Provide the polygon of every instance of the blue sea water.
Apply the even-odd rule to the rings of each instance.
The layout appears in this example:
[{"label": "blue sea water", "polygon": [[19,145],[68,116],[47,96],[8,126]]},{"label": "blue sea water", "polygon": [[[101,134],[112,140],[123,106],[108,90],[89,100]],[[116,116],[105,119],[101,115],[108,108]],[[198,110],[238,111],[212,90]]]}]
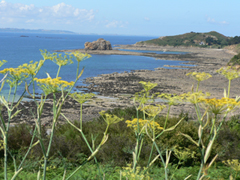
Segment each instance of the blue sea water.
[{"label": "blue sea water", "polygon": [[[91,42],[101,38],[110,41],[113,47],[120,44],[133,44],[137,42],[152,39],[157,37],[129,36],[120,36],[98,35],[77,35],[55,34],[40,34],[28,33],[30,34],[22,33],[0,33],[0,60],[7,60],[8,62],[1,67],[1,69],[12,67],[16,67],[24,63],[27,63],[32,60],[34,61],[38,61],[42,59],[39,49],[45,49],[53,53],[55,50],[72,49],[84,49],[84,43],[88,41]],[[77,85],[81,85],[83,79],[109,73],[145,69],[150,70],[154,70],[154,68],[162,67],[165,65],[182,65],[183,61],[159,60],[155,60],[154,58],[141,56],[121,55],[92,55],[91,58],[81,62],[81,67],[86,67],[83,74]],[[46,61],[39,74],[38,73],[38,78],[43,78],[47,77],[46,73],[49,73],[53,77],[55,76],[58,68],[59,67],[50,61]],[[76,76],[76,63],[62,68],[60,75],[64,80],[73,81]],[[156,52],[159,53],[166,53],[164,52]],[[4,93],[5,89],[1,92]],[[177,51],[172,53],[178,53]],[[0,77],[4,77],[1,74]]]}]

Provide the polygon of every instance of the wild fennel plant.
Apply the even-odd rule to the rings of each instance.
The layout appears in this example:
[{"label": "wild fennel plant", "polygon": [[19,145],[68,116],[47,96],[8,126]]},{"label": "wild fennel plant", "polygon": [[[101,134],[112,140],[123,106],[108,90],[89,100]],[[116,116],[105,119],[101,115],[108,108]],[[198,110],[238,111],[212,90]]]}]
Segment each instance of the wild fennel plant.
[{"label": "wild fennel plant", "polygon": [[[212,149],[214,143],[220,130],[223,123],[225,121],[228,114],[240,106],[239,97],[234,98],[229,98],[230,94],[230,90],[231,80],[235,78],[239,77],[239,73],[235,70],[227,68],[227,70],[223,70],[222,68],[216,72],[219,72],[229,79],[228,95],[224,89],[224,97],[220,99],[212,98],[206,98],[211,94],[207,93],[205,94],[198,90],[198,87],[194,93],[194,91],[181,95],[185,101],[189,102],[193,104],[195,108],[197,116],[197,121],[199,125],[198,132],[198,140],[195,140],[187,134],[179,133],[187,138],[197,146],[201,155],[201,163],[198,174],[197,180],[202,179],[207,175],[207,171],[211,166],[218,156],[217,153],[214,158],[211,159],[209,164],[209,159]],[[199,79],[204,80],[208,79],[205,77],[212,77],[206,73],[188,73],[195,77],[198,82],[198,86],[200,81]],[[205,134],[207,140],[203,141],[204,131],[206,128],[210,128],[210,132],[207,134]],[[202,114],[201,108],[204,112]]]},{"label": "wild fennel plant", "polygon": [[[27,151],[19,166],[17,166],[15,159],[15,158],[11,153],[8,147],[8,138],[10,126],[12,122],[12,118],[21,112],[18,110],[18,106],[23,97],[23,95],[18,99],[16,99],[16,93],[19,85],[25,82],[27,88],[33,81],[33,79],[37,74],[44,63],[45,59],[42,60],[34,63],[32,61],[28,64],[24,64],[16,68],[4,68],[6,69],[0,71],[0,73],[5,74],[4,78],[2,82],[1,91],[3,87],[6,82],[9,86],[9,93],[7,99],[7,101],[3,95],[0,96],[1,106],[5,106],[7,110],[8,118],[6,119],[3,118],[2,112],[0,112],[1,124],[0,128],[3,139],[4,159],[4,179],[7,180],[7,173],[8,165],[7,167],[8,159],[8,153],[12,158],[14,163],[15,173],[11,179],[15,179],[22,169],[22,165],[31,149],[36,145],[38,144],[38,141],[34,143],[33,140],[35,136],[36,128],[34,131],[31,142]],[[13,92],[13,96],[11,101],[10,102],[10,97]],[[14,104],[15,100],[17,103]],[[3,66],[3,61],[1,63]]]},{"label": "wild fennel plant", "polygon": [[[177,123],[173,126],[169,128],[166,128],[169,112],[170,114],[170,107],[173,105],[179,103],[176,101],[181,99],[177,96],[171,98],[171,95],[165,95],[165,97],[169,97],[169,102],[168,100],[169,107],[165,122],[165,124],[161,126],[155,121],[156,116],[167,106],[158,104],[156,105],[148,105],[149,102],[153,102],[155,97],[160,93],[152,94],[150,97],[150,90],[154,88],[158,84],[147,82],[140,82],[143,86],[144,90],[139,93],[136,93],[135,97],[133,98],[137,112],[138,113],[138,110],[142,110],[144,114],[144,119],[135,118],[135,119],[126,121],[129,127],[132,127],[135,133],[136,139],[136,143],[135,148],[133,152],[133,164],[131,172],[135,175],[141,173],[143,176],[140,177],[144,177],[144,174],[146,174],[149,167],[160,157],[162,163],[164,167],[165,175],[165,179],[168,179],[168,167],[170,158],[172,151],[166,150],[166,157],[164,158],[161,148],[159,148],[159,144],[156,143],[156,140],[165,132],[174,130],[183,119],[183,118]],[[137,165],[140,158],[143,143],[145,136],[151,139],[152,143],[153,142],[148,162],[147,167],[145,167],[143,172],[139,172],[137,169]],[[155,149],[158,154],[156,157],[152,158],[153,152]],[[146,115],[148,115],[148,119],[145,119]]]},{"label": "wild fennel plant", "polygon": [[[5,106],[7,110],[8,114],[8,120],[3,119],[2,113],[0,115],[2,126],[0,126],[1,133],[3,138],[4,160],[4,179],[7,180],[7,171],[8,153],[13,158],[15,170],[15,173],[11,179],[15,179],[22,169],[22,166],[27,156],[32,148],[39,143],[41,147],[43,154],[44,159],[43,172],[43,179],[46,179],[46,172],[52,141],[54,134],[55,127],[61,112],[61,109],[67,97],[71,91],[77,81],[81,76],[83,72],[83,68],[79,74],[79,64],[81,60],[78,55],[76,58],[78,62],[78,67],[75,82],[69,82],[62,80],[59,76],[60,71],[62,67],[73,62],[72,60],[73,56],[67,54],[63,56],[55,53],[50,53],[45,50],[41,50],[41,52],[43,59],[38,62],[34,62],[32,61],[28,64],[26,63],[16,68],[6,68],[0,71],[0,73],[5,75],[1,82],[1,90],[6,82],[9,86],[9,94],[6,100],[3,95],[0,96],[1,106]],[[19,113],[18,106],[22,99],[26,91],[28,92],[35,102],[37,107],[37,113],[35,117],[33,117],[35,120],[35,128],[33,132],[32,140],[30,144],[27,152],[19,166],[16,165],[14,156],[11,153],[8,147],[8,136],[12,118]],[[41,127],[42,127],[41,115],[42,115],[44,105],[46,101],[47,97],[51,92],[53,95],[53,118],[50,137],[50,140],[46,148],[43,142],[42,131]],[[54,62],[59,66],[56,78],[52,78],[47,72],[47,78],[40,79],[35,77],[46,60],[50,60]],[[35,86],[36,82],[43,92],[40,101],[37,101],[35,95]],[[16,94],[18,87],[21,83],[25,83],[25,90],[22,94],[19,99],[16,99]],[[86,54],[81,56],[83,60],[90,57],[90,55]],[[28,87],[32,84],[33,86],[33,91],[31,94]],[[62,95],[57,99],[56,93],[60,91]],[[10,97],[13,90],[13,97],[10,103]],[[7,61],[3,60],[4,61],[0,61],[1,66]],[[38,141],[34,142],[34,137],[38,137]]]}]

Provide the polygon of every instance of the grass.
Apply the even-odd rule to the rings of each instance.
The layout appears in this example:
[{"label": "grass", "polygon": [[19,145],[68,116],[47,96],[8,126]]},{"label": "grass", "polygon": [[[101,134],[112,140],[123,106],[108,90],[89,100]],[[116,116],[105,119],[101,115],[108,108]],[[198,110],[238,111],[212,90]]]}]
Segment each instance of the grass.
[{"label": "grass", "polygon": [[[120,178],[120,173],[125,170],[124,169],[120,167],[114,167],[108,164],[107,165],[105,164],[101,165],[101,177],[99,177],[99,173],[95,164],[89,164],[85,166],[81,169],[80,171],[73,176],[72,180],[97,180],[101,179],[112,180],[119,180]],[[175,169],[175,165],[171,165],[170,170],[170,176],[172,180],[176,180],[183,179],[190,175],[192,176],[188,180],[196,179],[196,175],[200,167],[196,166],[182,167],[178,169]],[[214,166],[209,169],[206,178],[218,180],[223,179],[228,179],[231,174],[234,176],[234,172],[228,167],[215,163]],[[164,179],[164,170],[162,167],[154,166],[149,170],[148,175],[151,179]],[[47,179],[56,180],[61,180],[62,178],[64,169],[62,168],[55,168],[57,169],[52,169],[48,170],[47,177]],[[17,180],[32,180],[37,178],[37,171],[22,171],[18,177]],[[3,179],[3,173],[0,173],[0,178]],[[9,177],[14,173],[10,171],[9,173]],[[72,173],[70,169],[67,173],[68,174]],[[240,178],[240,177],[237,177],[237,180],[239,180]]]}]

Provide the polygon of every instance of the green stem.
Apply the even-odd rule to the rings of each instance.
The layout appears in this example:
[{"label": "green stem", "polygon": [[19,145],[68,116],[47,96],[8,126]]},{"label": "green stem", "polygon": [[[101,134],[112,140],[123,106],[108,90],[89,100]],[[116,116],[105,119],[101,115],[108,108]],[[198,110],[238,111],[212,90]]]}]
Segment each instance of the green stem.
[{"label": "green stem", "polygon": [[81,102],[80,107],[80,128],[82,131],[82,110],[83,104]]},{"label": "green stem", "polygon": [[149,156],[148,165],[147,163],[147,168],[149,168],[149,165],[151,161],[152,153],[153,155],[154,144],[152,144],[151,151]]},{"label": "green stem", "polygon": [[201,165],[198,173],[197,180],[199,180],[202,174],[202,170],[204,165],[204,161],[205,147],[204,149],[203,145],[201,145],[203,130],[203,128],[201,128],[201,130],[199,138],[198,145],[201,156]]},{"label": "green stem", "polygon": [[[82,130],[77,127],[71,122],[68,120],[64,114],[60,114],[67,120],[68,123],[80,132],[84,140],[92,154],[94,153],[94,152],[87,140]],[[109,126],[108,124],[105,130],[104,135],[101,142],[95,151],[98,149],[100,149],[101,145],[102,147],[102,142],[105,141],[106,136]],[[87,163],[90,159],[88,159],[84,162],[82,162],[84,163],[80,165],[82,166],[80,166],[72,173],[71,174],[66,180],[70,179],[83,165]],[[98,167],[99,173],[100,175],[100,170],[99,165],[95,156],[94,154],[94,157],[93,157]]]},{"label": "green stem", "polygon": [[201,152],[201,148],[199,145],[199,147],[201,154],[201,165],[198,172],[197,180],[199,180],[200,179],[202,175],[202,171],[204,164],[204,147]]},{"label": "green stem", "polygon": [[217,115],[215,114],[214,118],[212,120],[212,125],[210,133],[210,137],[212,133],[215,126],[215,122],[216,122]]},{"label": "green stem", "polygon": [[166,127],[169,115],[170,111],[170,107],[171,107],[169,104],[167,114],[164,126],[164,131],[166,128]]},{"label": "green stem", "polygon": [[48,146],[48,148],[46,154],[44,158],[44,170],[43,179],[45,180],[46,176],[46,169],[49,155],[51,147],[54,134],[54,132],[57,120],[59,115],[58,114],[59,111],[60,113],[61,109],[63,103],[63,101],[57,109],[57,107],[56,100],[57,102],[56,98],[56,94],[54,92],[53,94],[53,122],[51,131],[50,140]]},{"label": "green stem", "polygon": [[77,78],[79,74],[78,75],[79,71],[79,67],[80,63],[78,60],[77,71],[76,76],[76,80]]},{"label": "green stem", "polygon": [[155,141],[153,141],[153,142],[158,153],[160,157],[164,167],[165,173],[165,180],[168,180],[168,174],[166,164],[162,155],[162,154]]},{"label": "green stem", "polygon": [[12,101],[11,108],[12,109],[14,101],[16,96],[17,88],[18,81],[16,81],[16,83],[13,97]]},{"label": "green stem", "polygon": [[[7,161],[8,157],[7,153],[8,145],[8,135],[10,124],[11,117],[12,111],[12,110],[8,110],[8,120],[6,128],[6,131],[4,133],[4,178],[5,180],[9,179],[7,177]],[[14,100],[16,95],[18,81],[16,81],[16,85],[13,98],[12,100],[11,109],[12,109]],[[5,122],[4,123],[5,125]]]},{"label": "green stem", "polygon": [[228,92],[228,96],[227,96],[229,99],[230,93],[231,81],[229,78]]},{"label": "green stem", "polygon": [[8,179],[7,176],[7,146],[8,146],[7,142],[7,138],[6,135],[8,134],[5,134],[3,140],[4,138],[4,179],[7,180]]},{"label": "green stem", "polygon": [[[92,154],[93,152],[93,150],[87,140],[82,130],[77,127],[71,122],[70,122],[64,114],[60,114],[68,121],[68,123],[80,132],[83,138],[89,149]],[[97,163],[97,159],[95,159],[96,164]]]},{"label": "green stem", "polygon": [[197,88],[196,87],[196,92],[198,92],[200,81],[198,81]]},{"label": "green stem", "polygon": [[198,119],[198,120],[202,126],[201,117],[202,117],[200,112],[198,104],[196,104],[198,103],[194,104],[195,109]]},{"label": "green stem", "polygon": [[19,166],[18,167],[18,171],[20,169],[26,158],[32,148],[32,146],[36,133],[37,128],[35,125],[35,127],[31,141],[27,152],[26,153]]},{"label": "green stem", "polygon": [[[32,81],[33,85],[33,98],[35,101],[35,85],[34,81]],[[32,79],[34,79],[34,76],[32,74]]]},{"label": "green stem", "polygon": [[141,138],[141,141],[138,152],[137,161],[139,160],[142,148],[143,142],[143,138]]},{"label": "green stem", "polygon": [[60,72],[61,66],[59,65],[58,71],[56,77],[57,79],[58,77]]},{"label": "green stem", "polygon": [[136,172],[137,160],[139,145],[140,139],[138,134],[137,139],[137,140],[135,148],[135,157],[133,159],[134,163],[133,161],[133,172],[135,173]]},{"label": "green stem", "polygon": [[10,98],[12,89],[12,86],[10,86],[8,97],[8,101],[6,102],[10,102]]}]

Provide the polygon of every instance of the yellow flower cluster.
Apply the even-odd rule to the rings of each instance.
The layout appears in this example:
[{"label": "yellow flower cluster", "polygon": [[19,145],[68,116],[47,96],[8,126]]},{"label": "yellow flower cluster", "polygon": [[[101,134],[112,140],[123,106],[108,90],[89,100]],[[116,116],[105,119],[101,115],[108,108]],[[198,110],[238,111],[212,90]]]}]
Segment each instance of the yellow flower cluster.
[{"label": "yellow flower cluster", "polygon": [[207,94],[202,93],[202,91],[197,91],[199,92],[191,92],[185,93],[179,96],[182,98],[182,99],[193,104],[198,104],[196,103],[202,102],[202,99],[207,98],[205,97],[210,96],[210,93],[205,93]]},{"label": "yellow flower cluster", "polygon": [[167,101],[167,102],[170,106],[175,105],[176,105],[180,102],[182,101],[182,97],[179,96],[175,94],[171,94],[163,93],[158,96],[159,97]]},{"label": "yellow flower cluster", "polygon": [[196,152],[192,151],[188,148],[184,147],[185,148],[179,147],[178,148],[174,148],[173,152],[174,151],[175,158],[176,157],[181,161],[187,161],[187,159],[193,158],[191,159],[195,158]]},{"label": "yellow flower cluster", "polygon": [[5,68],[5,69],[0,71],[1,75],[2,74],[10,73],[8,74],[15,76],[19,76],[23,74],[27,74],[27,71],[25,69],[19,68]]},{"label": "yellow flower cluster", "polygon": [[41,55],[42,55],[44,60],[52,60],[56,57],[57,53],[52,53],[52,54],[45,49],[46,50],[41,50],[40,48]]},{"label": "yellow flower cluster", "polygon": [[38,64],[37,60],[34,64],[33,61],[29,61],[31,62],[29,64],[25,63],[25,64],[19,66],[18,68],[26,70],[25,71],[25,73],[32,75],[36,75],[36,74],[42,66],[44,64],[44,60],[40,60]]},{"label": "yellow flower cluster", "polygon": [[6,60],[2,60],[1,62],[0,60],[0,67],[7,62]]},{"label": "yellow flower cluster", "polygon": [[56,92],[60,89],[64,89],[68,87],[70,87],[74,85],[74,82],[73,81],[69,82],[62,80],[61,81],[61,77],[55,78],[53,79],[50,77],[42,79],[34,78],[34,79],[42,89],[45,93],[46,94],[48,94],[52,92]]},{"label": "yellow flower cluster", "polygon": [[227,112],[234,110],[235,108],[240,106],[240,102],[237,102],[235,99],[231,98],[227,98],[223,97],[222,99],[211,98],[211,99],[200,98],[200,99],[208,109],[210,111],[214,114],[216,114],[214,115],[220,114],[226,111],[229,111]]},{"label": "yellow flower cluster", "polygon": [[226,68],[220,68],[220,69],[215,72],[217,72],[221,74],[227,78],[228,80],[232,80],[239,77],[240,75],[240,74],[236,69],[232,69],[232,68],[233,67],[229,66]]},{"label": "yellow flower cluster", "polygon": [[[127,164],[127,167],[123,167],[123,169],[122,173],[121,173],[123,177],[129,180],[152,180],[149,175],[148,173],[144,174],[141,174],[141,170],[142,168],[138,166],[137,165],[135,173],[132,167],[131,168],[132,164]],[[144,166],[143,171],[146,169]]]},{"label": "yellow flower cluster", "polygon": [[60,54],[58,55],[53,56],[52,60],[51,58],[50,60],[57,64],[57,65],[61,67],[69,64],[71,64],[74,62],[70,59],[73,57],[69,56],[67,55],[69,54],[65,54],[63,57],[62,54]]},{"label": "yellow flower cluster", "polygon": [[80,93],[76,92],[69,95],[75,100],[81,104],[82,104],[89,100],[96,95],[92,93]]},{"label": "yellow flower cluster", "polygon": [[19,80],[24,77],[25,78],[29,76],[27,75],[36,75],[36,74],[43,64],[44,62],[42,59],[39,63],[37,62],[33,63],[33,61],[29,61],[31,62],[28,64],[26,63],[17,67],[18,68],[6,68],[0,71],[1,74],[4,74],[9,73],[14,79]]},{"label": "yellow flower cluster", "polygon": [[157,83],[154,83],[141,81],[138,83],[142,84],[143,87],[146,92],[152,89],[157,86]]},{"label": "yellow flower cluster", "polygon": [[158,105],[153,106],[155,105],[148,105],[141,109],[146,112],[146,114],[150,116],[150,117],[154,117],[158,115],[166,106],[164,105],[156,104]]},{"label": "yellow flower cluster", "polygon": [[152,129],[154,129],[163,130],[164,128],[160,126],[157,122],[153,121],[140,119],[134,118],[132,121],[128,120],[126,121],[127,125],[127,127],[131,127],[136,131],[138,128],[138,124],[139,126],[140,131],[144,126],[147,126],[147,128]]},{"label": "yellow flower cluster", "polygon": [[237,172],[240,171],[240,163],[238,159],[233,159],[231,160],[223,161],[223,163],[230,167]]},{"label": "yellow flower cluster", "polygon": [[201,72],[191,72],[185,75],[190,76],[191,76],[191,77],[199,82],[209,79],[211,77],[212,77],[209,73]]},{"label": "yellow flower cluster", "polygon": [[34,78],[35,81],[41,84],[45,84],[49,86],[56,87],[56,88],[59,87],[66,87],[74,85],[74,82],[73,81],[69,82],[62,80],[61,81],[61,77],[55,78],[53,79],[50,77],[43,79]]},{"label": "yellow flower cluster", "polygon": [[78,51],[74,51],[76,52],[71,53],[76,59],[78,62],[82,61],[91,57],[92,56],[86,53],[85,54]]},{"label": "yellow flower cluster", "polygon": [[109,114],[104,111],[102,111],[98,113],[103,117],[104,120],[108,125],[115,124],[123,120],[123,118],[119,118],[118,116]]}]

